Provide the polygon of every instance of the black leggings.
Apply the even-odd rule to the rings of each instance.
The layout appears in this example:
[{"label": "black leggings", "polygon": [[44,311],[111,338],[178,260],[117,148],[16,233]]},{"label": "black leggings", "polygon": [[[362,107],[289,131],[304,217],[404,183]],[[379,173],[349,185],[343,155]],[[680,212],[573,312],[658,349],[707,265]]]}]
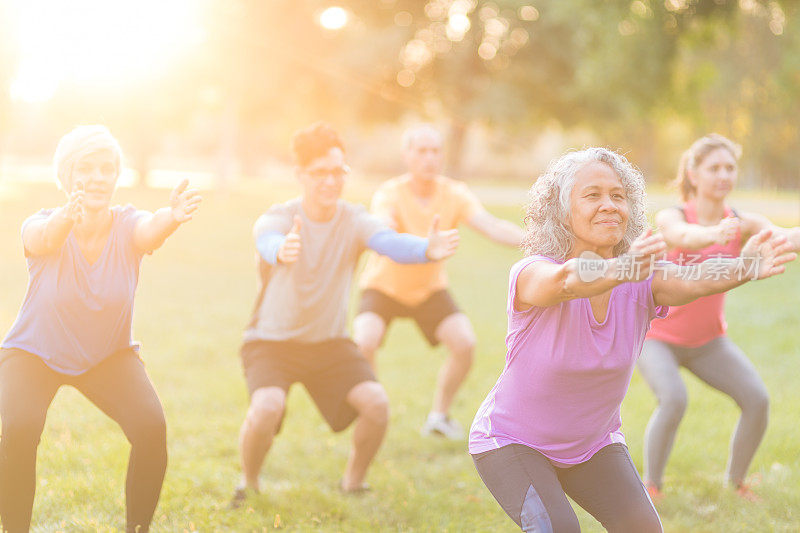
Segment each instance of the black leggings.
[{"label": "black leggings", "polygon": [[612,444],[600,449],[589,461],[566,468],[555,467],[544,455],[524,445],[512,444],[500,448],[474,455],[473,459],[482,479],[500,505],[522,530],[527,532],[548,533],[580,532],[579,522],[567,499],[567,495],[593,516],[610,532],[661,533],[662,529],[658,515],[647,493],[625,446],[621,444]]},{"label": "black leggings", "polygon": [[147,532],[158,501],[167,464],[166,427],[162,406],[137,354],[130,349],[118,352],[79,376],[64,375],[48,368],[39,357],[18,349],[0,349],[0,418],[2,422],[2,437],[0,441],[0,517],[4,531],[13,533],[29,531],[36,480],[36,453],[49,405],[61,385],[71,385],[120,425],[131,446],[126,483],[126,527],[128,531]]}]

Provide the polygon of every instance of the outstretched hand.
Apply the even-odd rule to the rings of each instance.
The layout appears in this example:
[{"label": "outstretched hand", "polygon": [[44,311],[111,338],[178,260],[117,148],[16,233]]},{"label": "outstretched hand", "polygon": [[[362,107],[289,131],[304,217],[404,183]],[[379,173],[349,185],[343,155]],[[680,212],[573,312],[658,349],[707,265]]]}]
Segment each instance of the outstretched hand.
[{"label": "outstretched hand", "polygon": [[657,260],[661,259],[666,251],[667,247],[662,234],[658,233],[654,234],[652,228],[648,227],[642,234],[633,241],[627,253],[622,255],[630,264],[625,264],[630,281],[639,281],[647,279],[650,275]]},{"label": "outstretched hand", "polygon": [[720,223],[715,226],[717,235],[716,239],[716,243],[720,245],[725,245],[735,238],[739,232],[741,223],[739,218],[733,216],[729,216],[722,219]]},{"label": "outstretched hand", "polygon": [[187,189],[189,183],[189,179],[183,179],[178,186],[174,188],[170,195],[170,206],[172,217],[177,223],[181,224],[192,219],[195,212],[201,203],[202,199],[197,189]]},{"label": "outstretched hand", "polygon": [[279,250],[277,256],[278,262],[285,264],[295,263],[299,258],[302,246],[300,235],[302,224],[302,218],[298,215],[294,215],[292,228],[291,228]]},{"label": "outstretched hand", "polygon": [[459,244],[459,234],[457,229],[453,229],[440,232],[438,228],[440,219],[439,215],[434,215],[428,234],[428,246],[426,252],[426,257],[431,261],[437,261],[448,258],[454,254]]},{"label": "outstretched hand", "polygon": [[744,266],[753,279],[764,279],[784,272],[786,263],[793,261],[797,258],[797,254],[792,252],[793,246],[784,235],[773,236],[770,229],[760,231],[749,239],[741,250],[741,256],[744,261]]},{"label": "outstretched hand", "polygon": [[76,181],[70,194],[67,203],[64,207],[64,215],[75,224],[80,223],[85,213],[84,201],[85,195],[84,186],[81,181]]}]

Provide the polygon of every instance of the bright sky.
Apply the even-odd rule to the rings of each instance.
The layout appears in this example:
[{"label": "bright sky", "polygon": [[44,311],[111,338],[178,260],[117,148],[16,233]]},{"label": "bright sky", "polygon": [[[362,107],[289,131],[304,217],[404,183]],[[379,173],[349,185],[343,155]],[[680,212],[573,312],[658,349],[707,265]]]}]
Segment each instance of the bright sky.
[{"label": "bright sky", "polygon": [[157,75],[189,49],[204,40],[205,34],[201,19],[206,2],[202,0],[11,0],[11,9],[20,51],[19,68],[11,87],[11,97],[17,101],[42,102],[51,98],[63,81],[119,87],[138,77]]}]

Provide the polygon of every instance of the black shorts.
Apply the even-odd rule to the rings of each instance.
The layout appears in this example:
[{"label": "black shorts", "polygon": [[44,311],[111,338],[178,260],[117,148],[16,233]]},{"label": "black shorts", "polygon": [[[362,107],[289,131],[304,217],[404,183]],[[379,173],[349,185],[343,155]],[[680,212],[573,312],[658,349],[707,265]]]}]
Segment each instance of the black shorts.
[{"label": "black shorts", "polygon": [[408,317],[413,318],[431,346],[436,346],[439,342],[436,336],[436,329],[443,320],[449,316],[459,312],[458,307],[446,289],[435,292],[423,302],[413,307],[405,305],[375,289],[365,289],[361,296],[358,313],[372,312],[380,316],[385,322],[387,326],[396,317]]},{"label": "black shorts", "polygon": [[241,357],[248,390],[251,396],[258,388],[278,386],[288,393],[290,386],[297,381],[303,384],[322,415],[333,431],[338,432],[348,427],[357,416],[357,412],[347,401],[347,394],[357,385],[366,381],[377,381],[371,367],[353,342],[345,337],[320,342],[310,343],[290,341],[249,341],[241,347]]}]

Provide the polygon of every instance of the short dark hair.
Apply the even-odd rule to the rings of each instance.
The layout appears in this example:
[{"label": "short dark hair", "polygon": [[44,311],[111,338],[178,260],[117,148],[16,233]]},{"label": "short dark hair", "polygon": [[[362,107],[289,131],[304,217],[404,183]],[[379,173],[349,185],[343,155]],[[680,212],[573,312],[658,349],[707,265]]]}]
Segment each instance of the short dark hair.
[{"label": "short dark hair", "polygon": [[298,164],[301,166],[306,166],[312,162],[316,158],[325,156],[333,148],[339,148],[344,152],[344,146],[339,136],[336,132],[329,124],[322,122],[317,122],[297,132],[294,136],[292,142],[292,148]]}]

